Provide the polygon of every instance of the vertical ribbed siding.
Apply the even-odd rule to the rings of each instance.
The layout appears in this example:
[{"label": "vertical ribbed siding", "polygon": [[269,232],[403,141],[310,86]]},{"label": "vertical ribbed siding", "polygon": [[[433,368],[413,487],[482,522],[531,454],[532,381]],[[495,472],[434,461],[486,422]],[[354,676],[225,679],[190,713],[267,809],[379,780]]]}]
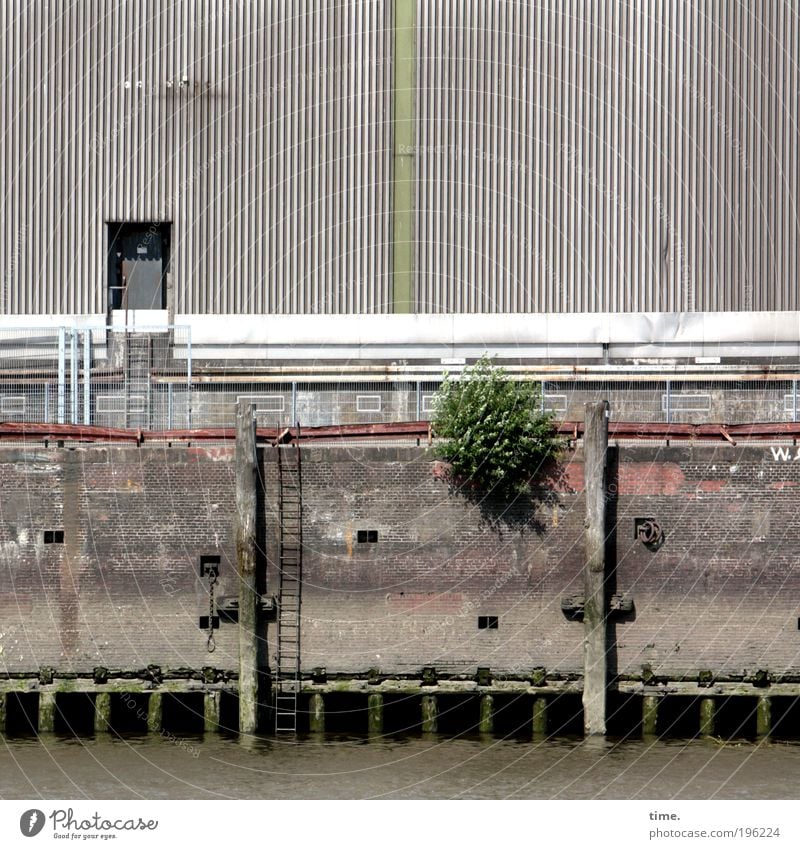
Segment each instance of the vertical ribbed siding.
[{"label": "vertical ribbed siding", "polygon": [[391,75],[391,0],[263,2],[256,0],[63,0],[9,0],[0,4],[3,67],[0,148],[3,208],[0,272],[4,284],[1,311],[13,313],[105,313],[107,221],[172,221],[171,266],[177,312],[381,312],[390,304],[390,279]]},{"label": "vertical ribbed siding", "polygon": [[417,298],[418,311],[674,311],[798,309],[798,126],[800,14],[791,0],[749,5],[721,0],[650,0],[639,2],[616,0],[549,0],[496,2],[419,0]]}]

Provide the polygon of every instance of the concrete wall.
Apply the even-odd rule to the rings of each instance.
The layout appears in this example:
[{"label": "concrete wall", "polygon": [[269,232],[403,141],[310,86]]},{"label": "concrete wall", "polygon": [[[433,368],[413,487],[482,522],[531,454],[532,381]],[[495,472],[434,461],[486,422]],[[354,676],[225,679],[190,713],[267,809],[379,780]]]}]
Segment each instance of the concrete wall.
[{"label": "concrete wall", "polygon": [[[563,674],[580,672],[583,628],[561,614],[561,598],[582,592],[583,471],[581,451],[570,454],[540,482],[533,501],[510,506],[450,491],[438,465],[422,448],[340,446],[303,449],[304,521],[303,670],[325,665],[329,673],[359,673],[375,667],[387,673],[413,673],[426,664],[451,674],[473,675],[477,666],[520,676],[538,665]],[[236,594],[232,533],[233,493],[232,447],[46,449],[0,448],[0,672],[33,672],[43,665],[76,672],[99,666],[136,670],[147,666],[238,669],[236,625],[222,624],[213,655],[197,623],[207,606],[206,590],[198,575],[199,554],[221,554],[220,594]],[[800,673],[797,493],[800,471],[793,447],[690,447],[619,448],[609,479],[617,569],[612,590],[634,598],[635,614],[612,625],[617,644],[610,669],[636,675],[646,663],[663,675],[695,674],[700,668],[735,677],[765,667],[775,674]],[[263,449],[264,527],[270,593],[276,591],[276,449]],[[657,518],[666,534],[662,547],[653,552],[634,539],[635,517]],[[64,530],[64,543],[44,544],[44,530]],[[498,629],[478,629],[478,616],[499,616]],[[358,530],[378,530],[378,543],[358,543]]]}]

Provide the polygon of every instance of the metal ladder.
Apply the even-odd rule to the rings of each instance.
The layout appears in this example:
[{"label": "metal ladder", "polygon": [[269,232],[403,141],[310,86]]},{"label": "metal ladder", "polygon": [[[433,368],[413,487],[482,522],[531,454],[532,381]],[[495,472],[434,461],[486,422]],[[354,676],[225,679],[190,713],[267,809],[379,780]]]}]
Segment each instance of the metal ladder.
[{"label": "metal ladder", "polygon": [[126,350],[125,385],[125,401],[126,417],[125,426],[129,428],[149,428],[150,391],[151,373],[153,354],[153,339],[147,334],[130,334],[127,339]]},{"label": "metal ladder", "polygon": [[274,684],[275,732],[295,733],[297,729],[297,699],[300,686],[300,619],[302,564],[302,507],[300,446],[296,445],[278,446],[279,504],[279,564],[280,576],[277,617],[277,663]]}]

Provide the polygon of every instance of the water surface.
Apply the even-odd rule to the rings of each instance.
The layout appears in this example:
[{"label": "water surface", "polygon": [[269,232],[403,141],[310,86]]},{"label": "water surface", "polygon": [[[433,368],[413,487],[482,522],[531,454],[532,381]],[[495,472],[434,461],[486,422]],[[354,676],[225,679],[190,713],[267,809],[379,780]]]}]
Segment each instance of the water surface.
[{"label": "water surface", "polygon": [[800,784],[800,744],[736,742],[721,745],[712,741],[608,741],[564,739],[541,742],[477,738],[412,737],[371,739],[357,736],[309,736],[290,741],[271,738],[242,740],[215,735],[167,738],[150,735],[119,737],[110,735],[81,739],[52,736],[26,739],[0,739],[0,794],[1,798],[176,799],[182,798],[339,799],[439,799],[460,798],[567,799],[746,799],[795,798]]}]

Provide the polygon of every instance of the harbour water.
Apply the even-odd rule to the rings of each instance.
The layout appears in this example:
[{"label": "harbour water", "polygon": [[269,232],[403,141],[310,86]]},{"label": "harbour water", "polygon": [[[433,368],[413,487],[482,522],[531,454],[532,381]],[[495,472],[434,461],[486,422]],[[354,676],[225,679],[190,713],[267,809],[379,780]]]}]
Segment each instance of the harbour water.
[{"label": "harbour water", "polygon": [[304,736],[294,739],[257,738],[249,740],[215,735],[181,737],[149,735],[83,737],[46,736],[0,740],[0,797],[7,799],[620,799],[792,799],[800,786],[800,744],[738,741],[724,743],[711,740],[623,741],[564,738],[535,743],[529,740],[416,736],[375,738],[347,735]]}]

